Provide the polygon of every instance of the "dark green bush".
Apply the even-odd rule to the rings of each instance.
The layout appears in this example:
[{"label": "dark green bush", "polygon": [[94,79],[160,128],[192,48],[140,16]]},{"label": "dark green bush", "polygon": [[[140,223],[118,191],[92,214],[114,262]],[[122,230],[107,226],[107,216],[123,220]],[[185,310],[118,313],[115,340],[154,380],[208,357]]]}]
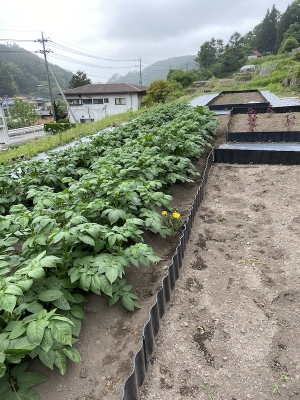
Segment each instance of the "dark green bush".
[{"label": "dark green bush", "polygon": [[63,123],[48,123],[44,124],[44,131],[47,133],[52,134],[56,134],[59,132],[65,131],[70,129],[76,126],[76,124],[75,123],[65,122]]}]

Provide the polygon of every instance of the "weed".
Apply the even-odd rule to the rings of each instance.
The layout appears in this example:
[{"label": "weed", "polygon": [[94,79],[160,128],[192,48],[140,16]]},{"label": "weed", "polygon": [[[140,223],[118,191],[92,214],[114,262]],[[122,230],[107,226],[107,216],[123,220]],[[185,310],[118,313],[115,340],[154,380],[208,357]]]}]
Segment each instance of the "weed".
[{"label": "weed", "polygon": [[217,217],[218,221],[222,221],[227,219],[221,214],[220,213]]},{"label": "weed", "polygon": [[274,383],[274,386],[272,392],[273,394],[278,393],[280,394],[280,388],[278,384],[276,383]]},{"label": "weed", "polygon": [[202,388],[207,396],[208,396],[209,400],[213,400],[216,398],[208,392],[210,392],[210,389],[206,386],[204,384],[199,386],[201,387],[199,388]]},{"label": "weed", "polygon": [[286,381],[290,380],[290,377],[289,377],[285,375],[281,375],[279,379],[279,381]]}]

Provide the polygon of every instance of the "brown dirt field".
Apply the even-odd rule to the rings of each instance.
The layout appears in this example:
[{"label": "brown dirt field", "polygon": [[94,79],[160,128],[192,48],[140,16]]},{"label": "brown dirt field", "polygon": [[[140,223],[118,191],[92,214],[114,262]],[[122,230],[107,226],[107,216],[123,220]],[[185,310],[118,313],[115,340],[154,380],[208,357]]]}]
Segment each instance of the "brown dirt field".
[{"label": "brown dirt field", "polygon": [[[290,113],[271,113],[257,114],[256,126],[253,132],[263,132],[286,131],[288,130],[293,131],[300,131],[300,112],[292,112]],[[237,114],[232,116],[230,121],[229,128],[229,132],[250,132],[249,119],[248,114]]]},{"label": "brown dirt field", "polygon": [[210,102],[209,105],[215,105],[234,104],[244,104],[250,102],[256,102],[261,103],[266,101],[261,94],[257,91],[258,92],[246,92],[234,93],[222,94],[217,97]]}]

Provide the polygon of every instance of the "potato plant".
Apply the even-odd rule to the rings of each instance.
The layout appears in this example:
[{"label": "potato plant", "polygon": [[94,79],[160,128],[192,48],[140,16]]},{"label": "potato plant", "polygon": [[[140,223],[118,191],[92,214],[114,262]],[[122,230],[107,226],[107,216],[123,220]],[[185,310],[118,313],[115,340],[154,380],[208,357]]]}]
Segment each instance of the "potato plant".
[{"label": "potato plant", "polygon": [[126,268],[142,265],[147,266],[159,260],[152,248],[143,242],[143,234],[146,229],[165,237],[174,233],[159,213],[158,209],[170,210],[171,197],[168,193],[168,188],[172,183],[191,181],[193,175],[197,174],[192,162],[202,154],[215,132],[217,123],[209,109],[201,107],[193,108],[185,104],[163,106],[155,113],[146,113],[132,122],[97,136],[91,141],[54,154],[50,153],[48,161],[33,161],[17,164],[13,168],[1,167],[0,176],[0,349],[0,400],[37,398],[30,388],[44,380],[39,374],[31,375],[26,370],[28,359],[37,357],[49,368],[57,367],[61,373],[65,373],[67,359],[79,362],[80,356],[73,346],[80,332],[83,313],[84,294],[88,292],[108,296],[110,306],[120,300],[123,306],[132,311],[139,306],[138,299],[124,279]]}]

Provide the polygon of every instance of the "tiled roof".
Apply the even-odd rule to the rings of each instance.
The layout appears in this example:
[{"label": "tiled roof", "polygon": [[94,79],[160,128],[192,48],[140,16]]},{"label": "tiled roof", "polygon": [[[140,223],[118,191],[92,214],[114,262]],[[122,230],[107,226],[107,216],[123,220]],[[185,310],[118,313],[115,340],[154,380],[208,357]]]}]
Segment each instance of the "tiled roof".
[{"label": "tiled roof", "polygon": [[249,55],[253,54],[259,57],[260,57],[263,55],[256,50],[253,50]]},{"label": "tiled roof", "polygon": [[90,84],[86,85],[76,88],[65,91],[64,92],[65,95],[74,94],[98,94],[121,93],[145,93],[147,88],[144,86],[135,84],[123,83],[108,83],[106,84]]}]

